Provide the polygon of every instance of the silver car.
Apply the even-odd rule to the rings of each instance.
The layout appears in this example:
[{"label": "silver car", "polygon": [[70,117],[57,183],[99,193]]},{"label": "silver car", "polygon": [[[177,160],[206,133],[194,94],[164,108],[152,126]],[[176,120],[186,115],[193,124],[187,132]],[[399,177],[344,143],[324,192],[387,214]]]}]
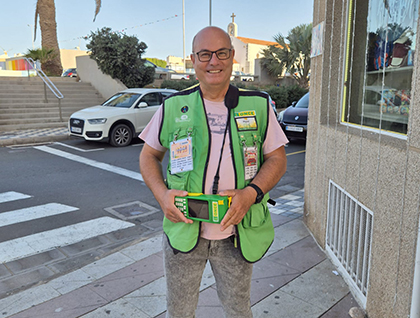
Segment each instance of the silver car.
[{"label": "silver car", "polygon": [[68,123],[70,135],[84,138],[89,141],[102,141],[107,140],[113,146],[119,147],[126,146],[130,144],[134,136],[142,131],[148,123],[165,98],[178,91],[171,89],[162,89],[132,88],[116,93],[101,105],[86,108],[72,114]]}]

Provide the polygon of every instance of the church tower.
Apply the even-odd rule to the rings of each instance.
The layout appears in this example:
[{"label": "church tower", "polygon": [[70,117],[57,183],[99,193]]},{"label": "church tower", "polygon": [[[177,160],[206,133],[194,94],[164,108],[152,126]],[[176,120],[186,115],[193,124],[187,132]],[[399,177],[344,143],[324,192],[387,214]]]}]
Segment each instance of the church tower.
[{"label": "church tower", "polygon": [[237,25],[234,21],[234,19],[236,16],[233,12],[231,17],[233,22],[229,23],[227,32],[230,36],[235,37],[237,37]]}]

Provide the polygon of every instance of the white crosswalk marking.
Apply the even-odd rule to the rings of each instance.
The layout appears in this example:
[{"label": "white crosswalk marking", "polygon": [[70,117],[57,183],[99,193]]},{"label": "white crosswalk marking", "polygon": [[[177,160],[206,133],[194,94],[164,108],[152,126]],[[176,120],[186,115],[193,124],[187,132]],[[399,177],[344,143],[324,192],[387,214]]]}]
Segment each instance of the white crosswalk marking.
[{"label": "white crosswalk marking", "polygon": [[103,217],[47,231],[31,235],[0,243],[0,263],[4,263],[19,259],[51,250],[58,247],[69,245],[94,237],[134,226],[134,224],[109,217]]},{"label": "white crosswalk marking", "polygon": [[141,174],[130,170],[108,164],[83,157],[79,156],[66,152],[60,150],[45,146],[35,146],[34,148],[51,154],[81,163],[100,169],[114,173],[131,178],[135,180],[144,181]]},{"label": "white crosswalk marking", "polygon": [[0,227],[41,218],[70,212],[79,210],[78,208],[56,203],[51,203],[43,205],[30,207],[12,211],[0,213]]},{"label": "white crosswalk marking", "polygon": [[14,201],[22,199],[30,198],[31,196],[20,193],[13,191],[8,191],[10,192],[0,193],[0,203],[6,203],[4,202]]}]

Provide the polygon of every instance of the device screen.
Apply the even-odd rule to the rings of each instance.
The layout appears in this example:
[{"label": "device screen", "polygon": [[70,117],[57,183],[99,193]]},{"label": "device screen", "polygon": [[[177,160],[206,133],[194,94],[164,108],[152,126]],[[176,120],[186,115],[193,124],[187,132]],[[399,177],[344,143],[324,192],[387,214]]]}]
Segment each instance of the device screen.
[{"label": "device screen", "polygon": [[198,218],[206,220],[209,220],[209,213],[208,202],[206,201],[194,199],[188,199],[188,212],[190,217]]}]

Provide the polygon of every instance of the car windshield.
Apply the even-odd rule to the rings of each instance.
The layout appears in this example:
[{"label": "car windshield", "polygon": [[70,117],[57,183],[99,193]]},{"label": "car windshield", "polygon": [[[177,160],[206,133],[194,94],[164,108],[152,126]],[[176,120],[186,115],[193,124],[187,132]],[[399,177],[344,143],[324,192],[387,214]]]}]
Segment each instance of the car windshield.
[{"label": "car windshield", "polygon": [[113,96],[104,103],[103,106],[118,107],[126,108],[130,108],[138,98],[139,98],[140,94],[132,93],[119,93]]},{"label": "car windshield", "polygon": [[306,94],[299,100],[295,106],[295,108],[308,108],[309,102],[309,93]]}]

